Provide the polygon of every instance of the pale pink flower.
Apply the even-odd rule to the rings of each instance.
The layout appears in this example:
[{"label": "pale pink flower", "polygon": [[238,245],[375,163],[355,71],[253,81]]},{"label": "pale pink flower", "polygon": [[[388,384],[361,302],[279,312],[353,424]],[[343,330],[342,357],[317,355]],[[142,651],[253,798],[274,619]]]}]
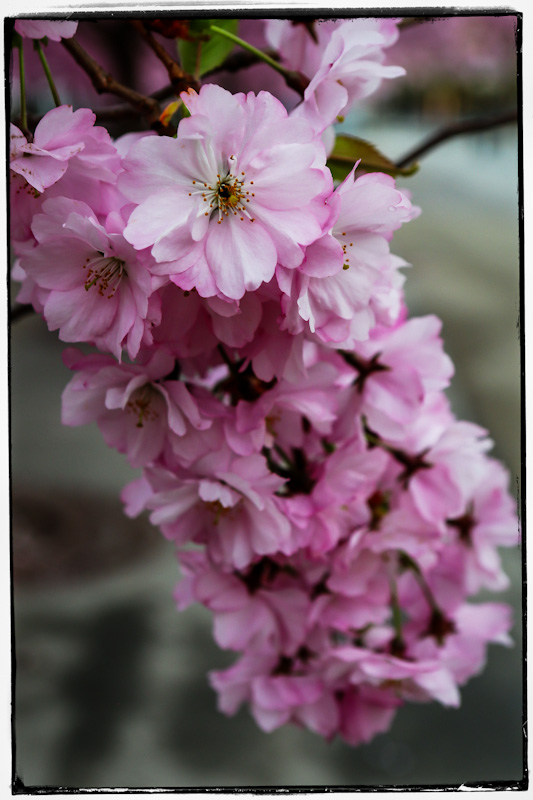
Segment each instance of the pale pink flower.
[{"label": "pale pink flower", "polygon": [[[290,524],[280,509],[278,498],[274,494],[283,484],[282,480],[267,469],[265,459],[259,454],[237,457],[226,447],[216,452],[209,452],[185,470],[180,470],[180,474],[159,468],[147,468],[144,473],[151,488],[151,495],[145,505],[152,510],[150,520],[155,525],[159,525],[164,535],[180,544],[190,541],[206,544],[210,556],[216,564],[242,569],[251,564],[256,557],[280,552],[288,554],[294,551]],[[125,488],[123,497],[127,504],[134,489]]]},{"label": "pale pink flower", "polygon": [[[484,458],[479,471],[479,482],[473,491],[463,513],[447,520],[448,529],[454,532],[455,540],[463,550],[465,590],[469,594],[475,594],[483,587],[493,591],[499,591],[508,587],[510,578],[503,572],[498,547],[518,546],[520,539],[519,524],[516,516],[515,505],[508,492],[508,476],[504,468],[497,462]],[[454,547],[451,541],[447,547]]]},{"label": "pale pink flower", "polygon": [[236,408],[235,433],[247,438],[257,431],[262,431],[262,444],[267,443],[271,445],[275,437],[278,443],[297,447],[303,445],[302,416],[306,418],[311,426],[322,435],[328,435],[336,416],[338,388],[336,384],[337,372],[333,365],[322,362],[318,362],[307,369],[306,377],[297,383],[284,380],[278,381],[253,402],[239,401]]},{"label": "pale pink flower", "polygon": [[167,446],[172,446],[174,438],[184,436],[190,427],[201,430],[208,428],[212,422],[202,418],[195,399],[182,380],[168,379],[175,367],[174,358],[163,350],[156,350],[145,364],[119,364],[110,356],[99,354],[84,356],[73,348],[64,352],[64,363],[77,373],[64,390],[62,398],[62,423],[74,426],[96,421],[107,444],[125,454],[133,467],[142,466],[158,458]]},{"label": "pale pink flower", "polygon": [[323,673],[326,680],[355,686],[366,684],[378,688],[385,682],[394,681],[396,693],[401,698],[421,702],[433,699],[447,706],[459,706],[460,698],[455,680],[449,669],[436,658],[428,658],[411,661],[399,658],[388,653],[374,652],[361,647],[341,646],[331,649],[326,659]]},{"label": "pale pink flower", "polygon": [[22,19],[17,19],[14,26],[16,31],[23,37],[35,39],[40,39],[45,37],[52,41],[58,42],[63,38],[71,38],[75,35],[78,25],[78,21],[60,20]]},{"label": "pale pink flower", "polygon": [[[242,356],[250,360],[255,376],[268,383],[275,378],[279,379],[283,378],[293,383],[303,380],[306,375],[306,369],[304,361],[304,334],[296,335],[280,329],[280,314],[279,291],[276,286],[276,298],[263,302],[262,311],[262,318],[252,341],[241,349]],[[267,288],[272,289],[270,283]]]},{"label": "pale pink flower", "polygon": [[400,322],[393,328],[378,326],[372,329],[369,340],[357,343],[352,359],[352,364],[357,373],[355,384],[357,391],[357,412],[365,416],[371,430],[388,440],[401,441],[409,424],[416,420],[422,409],[427,395],[446,388],[453,373],[453,365],[449,357],[443,352],[440,336],[441,322],[434,315]]},{"label": "pale pink flower", "polygon": [[254,564],[244,573],[224,573],[208,561],[204,553],[196,551],[180,551],[179,556],[180,568],[184,577],[175,589],[175,597],[181,610],[195,600],[202,603],[214,613],[214,637],[220,647],[241,650],[248,648],[268,647],[287,655],[293,655],[303,643],[307,628],[307,618],[310,604],[307,593],[287,580],[283,580],[283,570],[276,562],[266,558]]},{"label": "pale pink flower", "polygon": [[388,577],[380,557],[365,549],[357,553],[353,559],[347,563],[342,563],[343,553],[335,553],[331,559],[330,574],[325,583],[327,590],[315,599],[309,622],[347,632],[386,622],[390,615],[389,603],[390,595],[390,587]]},{"label": "pale pink flower", "polygon": [[309,548],[309,552],[316,556],[329,551],[343,538],[349,534],[357,523],[358,508],[363,507],[363,521],[366,517],[366,498],[371,495],[388,462],[388,456],[381,450],[368,451],[350,442],[329,456],[322,468],[310,472],[314,484],[308,494],[297,494],[293,497],[289,497],[283,502],[286,512],[294,527],[294,534],[300,546]]},{"label": "pale pink flower", "polygon": [[252,715],[261,729],[268,732],[290,722],[301,724],[328,738],[334,736],[339,723],[338,707],[333,693],[328,691],[321,678],[313,675],[297,674],[291,675],[283,674],[284,661],[271,651],[250,650],[238,662],[227,670],[209,673],[210,684],[218,692],[218,707],[224,713],[232,716],[243,702],[248,701]]},{"label": "pale pink flower", "polygon": [[486,664],[487,648],[488,643],[496,643],[509,647],[514,643],[508,633],[512,625],[512,616],[510,606],[498,603],[487,602],[478,604],[464,603],[450,616],[453,628],[444,641],[439,643],[433,636],[422,637],[411,649],[413,657],[417,659],[438,659],[444,667],[452,673],[456,682],[460,685],[481,671]]},{"label": "pale pink flower", "polygon": [[59,338],[67,342],[90,342],[103,349],[111,352],[120,360],[122,348],[126,347],[131,359],[136,356],[142,343],[151,344],[151,326],[161,321],[158,297],[152,293],[152,278],[148,268],[150,263],[149,254],[136,251],[122,236],[123,221],[118,214],[109,215],[105,227],[99,223],[92,209],[83,202],[59,197],[44,201],[42,213],[35,216],[32,229],[38,244],[21,258],[21,267],[39,287],[48,291],[43,313],[50,330],[59,329]]},{"label": "pale pink flower", "polygon": [[339,726],[339,734],[347,743],[353,746],[368,742],[377,734],[385,732],[390,728],[398,707],[404,703],[391,689],[379,689],[369,685],[361,684],[356,688],[350,687],[343,692],[339,702],[340,721]]},{"label": "pale pink flower", "polygon": [[83,108],[73,111],[71,106],[63,105],[48,111],[39,122],[35,130],[33,142],[29,143],[17,126],[11,125],[10,160],[10,169],[25,178],[38,192],[42,192],[63,177],[73,157],[78,156],[76,164],[76,178],[85,177],[114,182],[120,163],[120,159],[112,143],[108,133],[104,128],[94,126],[96,116],[91,110]]},{"label": "pale pink flower", "polygon": [[485,437],[486,431],[473,423],[455,421],[445,429],[433,446],[414,456],[413,465],[417,465],[415,469],[404,471],[404,477],[410,494],[419,513],[428,521],[442,525],[444,520],[459,517],[470,499],[470,493],[485,463],[485,453],[493,443]]},{"label": "pale pink flower", "polygon": [[393,231],[419,214],[419,209],[412,206],[407,195],[395,187],[394,178],[380,173],[367,174],[354,179],[355,167],[328,201],[334,216],[332,231],[307,247],[305,260],[297,270],[290,271],[277,267],[277,281],[285,295],[281,301],[288,329],[294,333],[302,331],[304,319],[323,342],[350,347],[357,341],[367,339],[374,323],[391,324],[397,320],[401,309],[401,288],[404,280],[397,270],[406,263],[391,254],[388,243]]},{"label": "pale pink flower", "polygon": [[139,204],[130,217],[125,235],[136,248],[150,247],[162,274],[166,274],[184,290],[195,288],[204,297],[218,296],[236,300],[271,279],[278,262],[293,268],[302,262],[305,247],[320,236],[329,213],[323,200],[332,190],[331,174],[325,167],[325,150],[306,121],[289,119],[283,105],[267,92],[232,95],[215,84],[206,84],[198,95],[191,90],[181,96],[192,114],[180,122],[177,138],[147,137],[132,146],[124,162],[126,171],[119,179],[120,188],[129,199]]},{"label": "pale pink flower", "polygon": [[314,38],[305,25],[281,20],[272,20],[267,23],[267,37],[271,45],[276,48],[289,68],[299,70],[311,80],[304,93],[304,102],[292,113],[303,116],[311,122],[319,134],[339,116],[347,113],[356,99],[367,97],[377,89],[383,79],[398,77],[406,73],[402,67],[384,65],[384,48],[390,47],[398,38],[397,19],[363,18],[360,19],[316,21],[313,25]]}]

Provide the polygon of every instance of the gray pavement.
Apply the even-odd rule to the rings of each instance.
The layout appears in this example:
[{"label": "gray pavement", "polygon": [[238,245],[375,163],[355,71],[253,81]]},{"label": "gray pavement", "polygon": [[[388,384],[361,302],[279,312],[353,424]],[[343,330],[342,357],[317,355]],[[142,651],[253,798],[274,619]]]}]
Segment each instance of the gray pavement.
[{"label": "gray pavement", "polygon": [[[134,474],[122,458],[104,445],[95,426],[72,429],[59,425],[60,394],[70,374],[60,361],[62,346],[38,318],[26,318],[13,327],[11,362],[13,488],[22,498],[14,508],[18,519],[53,519],[80,511],[72,525],[79,542],[71,547],[86,548],[86,574],[61,579],[61,569],[43,584],[15,584],[16,684],[16,773],[27,787],[222,787],[426,785],[518,780],[522,776],[521,617],[520,593],[521,561],[518,550],[503,553],[513,588],[494,599],[511,602],[515,609],[515,648],[490,647],[488,668],[465,687],[461,709],[452,711],[433,704],[404,706],[389,732],[356,750],[338,741],[329,744],[305,730],[286,728],[267,735],[259,731],[244,708],[231,720],[220,715],[205,676],[209,669],[225,667],[234,657],[219,650],[211,638],[209,613],[199,607],[177,614],[171,594],[178,574],[171,547],[143,524],[123,518],[118,492]],[[518,319],[518,249],[516,183],[516,141],[510,131],[495,139],[477,137],[444,145],[424,161],[420,173],[405,183],[424,214],[395,235],[393,250],[415,265],[407,272],[407,294],[412,314],[436,313],[443,319],[446,347],[457,367],[451,398],[458,416],[488,426],[496,443],[495,453],[506,461],[514,486],[520,471],[520,429]],[[398,127],[391,132],[362,127],[360,133],[395,158],[419,140],[424,131]],[[107,532],[115,538],[118,552],[114,569],[98,569],[98,560],[108,564]],[[37,499],[50,514],[30,512]],[[120,563],[120,553],[131,556],[128,563]]]}]

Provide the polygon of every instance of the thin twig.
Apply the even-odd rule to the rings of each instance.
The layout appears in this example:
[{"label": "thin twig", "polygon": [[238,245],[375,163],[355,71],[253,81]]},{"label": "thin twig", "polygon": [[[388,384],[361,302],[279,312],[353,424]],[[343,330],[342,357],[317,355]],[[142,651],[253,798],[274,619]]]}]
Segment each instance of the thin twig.
[{"label": "thin twig", "polygon": [[56,107],[61,106],[61,100],[51,73],[49,65],[39,40],[35,40],[34,46],[37,52],[41,62]]},{"label": "thin twig", "polygon": [[[213,74],[225,71],[230,72],[236,72],[262,62],[262,60],[259,56],[251,52],[245,51],[231,53],[222,63],[204,73],[202,77],[204,78]],[[263,52],[270,58],[275,61],[279,60],[279,56],[276,50],[266,48]]]},{"label": "thin twig", "polygon": [[21,130],[24,132],[28,128],[27,121],[26,89],[25,84],[25,70],[23,48],[23,40],[20,38],[19,49],[19,65],[20,87],[20,104]]},{"label": "thin twig", "polygon": [[[233,73],[262,62],[256,55],[248,52],[236,52],[231,54],[219,65],[208,71],[203,74],[202,78],[206,78],[214,74],[226,71]],[[96,108],[92,109],[96,115],[98,120],[103,121],[110,121],[126,119],[135,115],[135,109],[128,104],[116,104],[118,105]],[[176,94],[172,84],[168,84],[150,95],[154,99],[160,101]],[[267,49],[265,51],[269,56],[275,60],[278,56],[275,50]]]},{"label": "thin twig", "polygon": [[407,17],[403,19],[398,25],[398,29],[402,30],[412,27],[417,26],[424,23],[433,22],[438,19],[438,17],[432,16],[418,16],[416,17]]},{"label": "thin twig", "polygon": [[88,75],[97,93],[110,93],[123,98],[145,116],[152,123],[157,123],[159,116],[159,105],[156,100],[121,84],[102,68],[79,44],[75,39],[63,39],[62,44],[71,54],[76,61]]},{"label": "thin twig", "polygon": [[98,122],[108,122],[127,119],[138,116],[138,109],[127,103],[108,106],[104,106],[92,109],[96,116]]},{"label": "thin twig", "polygon": [[266,63],[282,75],[287,85],[299,93],[303,99],[305,90],[309,84],[307,77],[298,71],[286,69],[279,61],[232,33],[215,25],[211,25],[209,29],[220,35],[258,57],[262,61]]},{"label": "thin twig", "polygon": [[174,91],[178,95],[182,92],[192,88],[199,92],[199,84],[194,78],[183,70],[176,60],[172,58],[165,48],[153,35],[145,26],[141,20],[130,20],[131,24],[137,31],[153,51],[166,68]]},{"label": "thin twig", "polygon": [[[123,104],[118,104],[111,106],[105,106],[93,108],[94,113],[99,121],[110,121],[126,119],[134,116],[138,113],[134,107],[127,103]],[[154,92],[149,96],[156,101],[160,101],[176,94],[172,86],[169,84]]]},{"label": "thin twig", "polygon": [[517,121],[517,112],[513,111],[499,115],[495,117],[467,120],[450,125],[443,128],[432,135],[424,141],[400,160],[396,162],[396,166],[402,168],[409,165],[441,143],[456,136],[489,130],[502,125],[512,123]]}]

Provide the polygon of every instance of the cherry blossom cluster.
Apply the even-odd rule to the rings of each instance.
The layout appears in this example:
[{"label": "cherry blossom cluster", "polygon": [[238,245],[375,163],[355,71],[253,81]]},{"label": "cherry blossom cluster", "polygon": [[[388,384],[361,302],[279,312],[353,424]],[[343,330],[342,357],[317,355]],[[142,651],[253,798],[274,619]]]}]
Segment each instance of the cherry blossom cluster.
[{"label": "cherry blossom cluster", "polygon": [[[260,727],[267,732],[292,721],[329,739],[338,734],[354,746],[389,728],[397,708],[407,700],[459,705],[459,686],[483,668],[488,642],[509,643],[510,611],[503,603],[469,601],[481,588],[496,592],[508,586],[497,548],[517,545],[517,522],[504,467],[486,455],[491,444],[483,428],[456,420],[444,395],[454,369],[443,349],[437,317],[409,318],[403,295],[403,260],[389,250],[394,231],[420,213],[390,175],[354,169],[335,187],[327,161],[336,119],[402,69],[386,65],[384,51],[398,36],[398,19],[326,21],[311,35],[307,27],[280,20],[265,22],[265,35],[284,63],[309,78],[302,102],[291,112],[269,91],[233,93],[212,82],[180,94],[184,112],[175,137],[148,131],[111,138],[90,109],[62,105],[45,113],[31,137],[11,125],[11,233],[20,302],[30,303],[63,342],[92,344],[95,352],[68,347],[63,361],[75,373],[63,394],[62,422],[68,426],[96,422],[106,442],[143,473],[122,492],[127,515],[149,511],[151,522],[175,543],[183,577],[175,591],[179,609],[200,602],[212,612],[216,643],[240,654],[234,666],[210,675],[222,711],[231,715],[246,701]],[[73,23],[40,22],[17,31],[25,36],[74,36]]]}]

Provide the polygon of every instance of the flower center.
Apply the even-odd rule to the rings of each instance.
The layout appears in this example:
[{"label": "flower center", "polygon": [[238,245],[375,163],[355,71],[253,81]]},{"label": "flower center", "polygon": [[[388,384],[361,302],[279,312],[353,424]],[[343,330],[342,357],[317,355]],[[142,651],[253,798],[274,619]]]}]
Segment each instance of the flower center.
[{"label": "flower center", "polygon": [[109,299],[113,297],[120,282],[124,274],[126,274],[124,261],[114,256],[106,257],[99,251],[97,257],[87,257],[82,269],[86,270],[85,290],[88,292],[91,287],[96,286],[99,294],[103,297],[107,295]]},{"label": "flower center", "polygon": [[[200,194],[204,203],[208,204],[205,216],[211,215],[218,209],[218,223],[221,224],[224,218],[232,214],[244,221],[245,217],[252,222],[256,221],[249,212],[247,205],[255,195],[251,189],[253,181],[248,184],[250,188],[246,188],[245,172],[241,171],[240,175],[233,174],[232,169],[233,165],[231,163],[228,172],[224,175],[217,173],[217,180],[210,184],[193,180],[192,183],[194,187],[188,196]],[[234,160],[234,156],[230,156],[229,161]]]},{"label": "flower center", "polygon": [[208,501],[203,504],[212,517],[212,524],[216,526],[219,524],[221,518],[226,518],[232,515],[234,511],[234,507],[224,507],[220,501],[216,500],[217,501]]},{"label": "flower center", "polygon": [[152,401],[158,393],[150,384],[147,384],[135,390],[132,394],[126,406],[127,412],[132,413],[138,417],[136,427],[141,428],[144,426],[144,421],[153,421],[159,417],[159,413],[153,406]]},{"label": "flower center", "polygon": [[[344,259],[343,270],[348,270],[350,266],[350,260],[347,248],[353,246],[352,241],[347,244],[340,241],[343,251],[344,255]],[[341,235],[346,237],[346,232],[342,232]]]}]

